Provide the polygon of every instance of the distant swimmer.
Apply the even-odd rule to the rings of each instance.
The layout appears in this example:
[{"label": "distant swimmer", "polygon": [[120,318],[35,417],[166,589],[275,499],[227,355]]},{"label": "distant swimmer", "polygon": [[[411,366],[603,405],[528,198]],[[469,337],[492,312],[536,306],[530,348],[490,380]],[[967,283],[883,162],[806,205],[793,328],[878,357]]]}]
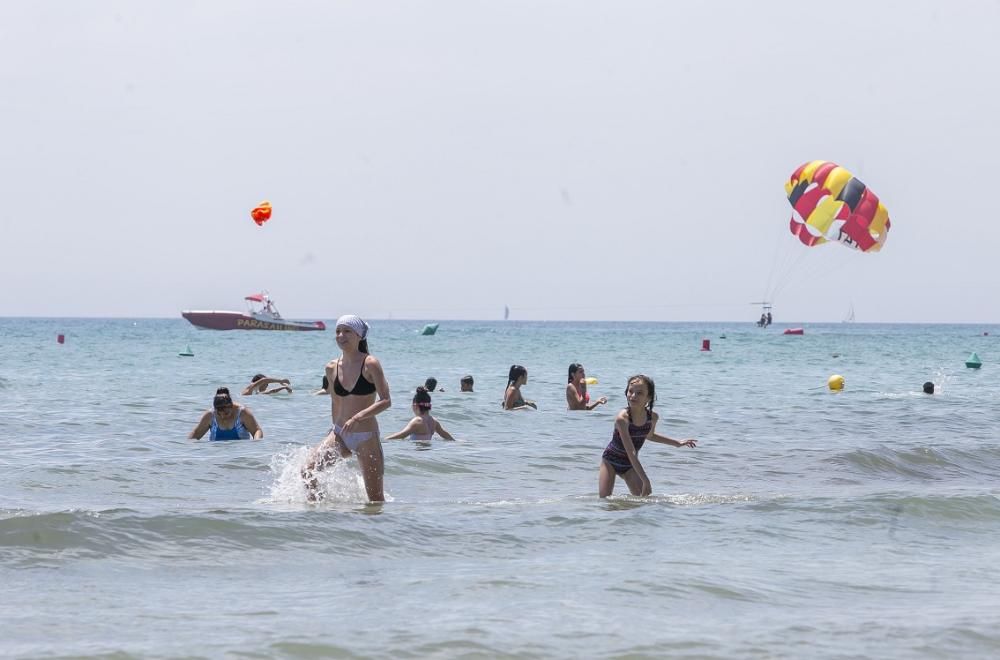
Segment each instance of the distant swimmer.
[{"label": "distant swimmer", "polygon": [[472,375],[467,375],[462,377],[460,383],[460,392],[474,392],[474,379]]},{"label": "distant swimmer", "polygon": [[263,432],[251,411],[244,406],[233,402],[228,387],[219,387],[213,401],[213,408],[205,412],[198,424],[189,434],[188,439],[200,440],[206,432],[210,432],[210,441],[246,439],[252,438],[256,440],[263,438]]},{"label": "distant swimmer", "polygon": [[571,363],[568,369],[568,383],[566,387],[566,397],[569,410],[591,410],[607,402],[607,398],[602,396],[592,403],[590,401],[590,396],[587,391],[586,374],[583,366],[578,363]]},{"label": "distant swimmer", "polygon": [[418,387],[412,402],[412,408],[415,415],[403,430],[386,437],[390,439],[404,439],[410,437],[415,440],[422,441],[430,441],[435,433],[439,434],[444,440],[455,440],[430,413],[432,406],[430,393],[423,387]]},{"label": "distant swimmer", "polygon": [[625,392],[628,404],[616,417],[613,435],[603,454],[599,474],[599,496],[604,499],[613,493],[616,476],[622,477],[634,496],[649,496],[652,492],[651,483],[638,458],[639,451],[647,439],[677,447],[696,447],[695,439],[677,440],[657,434],[655,430],[659,417],[653,410],[655,399],[655,384],[651,378],[641,374],[630,377]]},{"label": "distant swimmer", "polygon": [[[289,379],[285,378],[281,379],[269,377],[259,373],[253,376],[250,383],[242,391],[242,396],[247,396],[255,394],[275,394],[286,391],[291,394],[292,390]],[[278,384],[279,386],[271,389],[267,389],[269,385]]]},{"label": "distant swimmer", "polygon": [[935,385],[932,381],[928,381],[923,384],[923,392],[927,394],[935,394]]},{"label": "distant swimmer", "polygon": [[425,380],[424,388],[429,392],[440,391],[445,391],[442,389],[438,390],[438,381],[434,377],[430,377]]},{"label": "distant swimmer", "polygon": [[537,409],[535,402],[524,399],[520,389],[528,381],[528,372],[525,367],[518,365],[512,365],[509,370],[508,381],[503,400],[502,405],[505,410],[519,410],[528,408]]},{"label": "distant swimmer", "polygon": [[391,406],[389,386],[379,360],[368,353],[368,324],[355,315],[345,315],[338,319],[336,325],[336,342],[342,352],[340,357],[329,362],[326,367],[326,377],[332,388],[331,407],[333,427],[323,441],[317,446],[302,473],[310,500],[317,499],[318,480],[315,473],[331,465],[341,458],[357,455],[369,502],[384,502],[384,460],[376,416]]}]

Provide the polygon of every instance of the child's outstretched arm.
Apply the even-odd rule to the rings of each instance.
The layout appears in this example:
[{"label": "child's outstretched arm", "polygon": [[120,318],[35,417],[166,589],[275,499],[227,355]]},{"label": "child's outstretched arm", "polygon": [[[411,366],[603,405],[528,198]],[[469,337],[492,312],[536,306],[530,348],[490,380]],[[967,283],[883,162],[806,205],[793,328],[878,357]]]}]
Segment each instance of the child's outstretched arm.
[{"label": "child's outstretched arm", "polygon": [[435,429],[436,433],[446,440],[450,441],[454,441],[454,438],[441,426],[440,422],[435,419]]},{"label": "child's outstretched arm", "polygon": [[659,443],[666,444],[676,447],[696,447],[697,443],[695,439],[676,440],[657,433],[651,433],[648,439]]},{"label": "child's outstretched arm", "polygon": [[387,440],[398,439],[405,439],[415,432],[418,424],[422,424],[422,420],[418,417],[414,417],[402,430],[386,437]]}]

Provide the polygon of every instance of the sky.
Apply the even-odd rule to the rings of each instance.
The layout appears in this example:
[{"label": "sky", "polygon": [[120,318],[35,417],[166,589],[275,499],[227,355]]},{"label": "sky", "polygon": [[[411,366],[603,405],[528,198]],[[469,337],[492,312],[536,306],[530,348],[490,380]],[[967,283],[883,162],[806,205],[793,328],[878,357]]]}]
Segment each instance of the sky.
[{"label": "sky", "polygon": [[[844,1],[834,4],[793,1],[485,0],[315,2],[6,0],[0,8],[0,316],[178,317],[183,309],[242,309],[244,295],[267,289],[286,318],[329,319],[349,312],[372,318],[501,319],[506,304],[513,320],[739,321],[757,319],[761,299],[773,300],[776,321],[840,321],[853,308],[857,322],[1000,323],[999,225],[993,214],[1000,147],[1000,2]],[[835,243],[807,249],[789,233],[784,183],[799,164],[816,159],[837,161],[869,185],[888,207],[893,226],[881,253],[862,254]],[[248,212],[265,198],[274,205],[272,220],[258,228]]]}]

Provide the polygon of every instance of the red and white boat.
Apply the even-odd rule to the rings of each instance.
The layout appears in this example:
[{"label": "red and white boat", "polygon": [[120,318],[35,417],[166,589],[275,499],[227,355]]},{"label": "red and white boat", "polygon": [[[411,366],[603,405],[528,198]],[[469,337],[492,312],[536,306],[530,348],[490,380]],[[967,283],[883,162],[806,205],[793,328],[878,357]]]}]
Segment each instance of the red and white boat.
[{"label": "red and white boat", "polygon": [[197,327],[218,330],[270,330],[293,331],[319,331],[327,329],[323,321],[309,321],[287,320],[282,317],[266,292],[262,292],[244,297],[248,307],[248,312],[227,311],[187,310],[182,312],[182,316]]}]

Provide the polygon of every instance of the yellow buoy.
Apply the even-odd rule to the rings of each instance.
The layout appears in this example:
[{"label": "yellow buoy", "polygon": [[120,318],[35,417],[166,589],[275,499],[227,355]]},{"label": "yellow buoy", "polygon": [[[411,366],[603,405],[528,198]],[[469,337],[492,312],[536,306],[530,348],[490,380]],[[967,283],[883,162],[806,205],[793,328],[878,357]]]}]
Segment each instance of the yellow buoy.
[{"label": "yellow buoy", "polygon": [[599,380],[595,377],[586,377],[584,382],[588,385],[597,385]]},{"label": "yellow buoy", "polygon": [[834,374],[829,377],[827,384],[831,391],[839,391],[843,389],[845,382],[844,377],[840,375]]}]

